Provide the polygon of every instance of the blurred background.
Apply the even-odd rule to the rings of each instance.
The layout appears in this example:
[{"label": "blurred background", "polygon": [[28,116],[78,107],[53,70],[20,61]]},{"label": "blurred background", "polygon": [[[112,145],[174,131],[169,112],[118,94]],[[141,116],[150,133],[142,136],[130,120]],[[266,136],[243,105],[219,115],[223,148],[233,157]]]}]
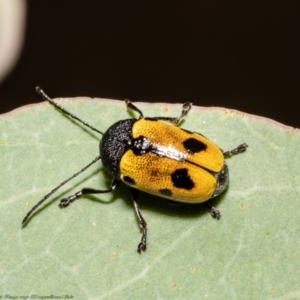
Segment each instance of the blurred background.
[{"label": "blurred background", "polygon": [[200,106],[218,106],[240,110],[249,113],[271,118],[294,127],[300,127],[300,1],[269,1],[265,2],[233,1],[106,1],[96,0],[72,1],[42,0],[44,1],[28,1],[24,44],[16,66],[0,84],[0,113],[4,113],[23,105],[42,101],[33,88],[38,84],[52,97],[63,97],[84,96],[120,99],[129,98],[134,101],[182,103],[188,101]]}]

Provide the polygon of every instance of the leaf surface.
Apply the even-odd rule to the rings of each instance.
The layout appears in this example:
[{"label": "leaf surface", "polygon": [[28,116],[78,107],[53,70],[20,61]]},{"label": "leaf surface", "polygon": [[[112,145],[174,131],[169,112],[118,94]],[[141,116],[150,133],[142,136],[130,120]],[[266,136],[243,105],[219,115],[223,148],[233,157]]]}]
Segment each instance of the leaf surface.
[{"label": "leaf surface", "polygon": [[[140,238],[140,232],[131,201],[129,189],[123,184],[113,193],[82,197],[64,210],[57,207],[59,200],[78,191],[83,187],[107,189],[112,179],[99,162],[63,187],[38,209],[22,229],[21,222],[30,208],[60,183],[93,160],[99,153],[100,135],[79,124],[44,102],[40,104],[27,106],[0,117],[1,176],[0,205],[1,220],[0,279],[0,295],[25,296],[37,295],[42,296],[72,296],[77,299],[294,299],[300,298],[300,159],[300,131],[273,121],[227,109],[194,107],[180,127],[199,132],[209,138],[224,150],[229,150],[246,141],[249,146],[246,152],[227,159],[230,171],[230,186],[224,194],[213,201],[213,205],[221,211],[222,217],[219,221],[212,219],[204,205],[188,205],[170,206],[162,199],[141,192],[139,202],[140,208],[148,224],[148,249],[140,255],[135,251]],[[103,99],[75,98],[56,100],[62,105],[76,115],[103,132],[117,120],[138,116],[127,111],[123,102]],[[137,103],[146,116],[179,116],[182,105]]]}]

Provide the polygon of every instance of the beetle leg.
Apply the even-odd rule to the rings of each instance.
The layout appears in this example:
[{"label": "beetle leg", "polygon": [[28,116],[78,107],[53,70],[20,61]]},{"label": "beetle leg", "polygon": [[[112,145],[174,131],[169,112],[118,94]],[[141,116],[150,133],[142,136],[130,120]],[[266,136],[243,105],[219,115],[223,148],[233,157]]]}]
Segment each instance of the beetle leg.
[{"label": "beetle leg", "polygon": [[136,214],[139,221],[139,225],[142,231],[142,236],[141,241],[138,246],[137,250],[140,254],[141,252],[146,250],[147,236],[147,224],[141,213],[138,205],[136,201],[138,197],[138,190],[131,188],[131,192],[133,199],[133,203]]},{"label": "beetle leg", "polygon": [[140,114],[139,119],[143,118],[144,117],[143,114],[140,109],[137,108],[129,99],[125,99],[125,102],[127,106],[127,108],[129,108],[139,113]]},{"label": "beetle leg", "polygon": [[60,202],[59,206],[62,208],[68,206],[70,203],[79,198],[83,195],[86,194],[90,194],[107,193],[115,190],[121,181],[118,179],[114,178],[111,184],[109,189],[105,190],[100,190],[89,188],[84,188],[80,191],[75,193],[75,194],[62,199]]},{"label": "beetle leg", "polygon": [[[155,117],[151,119],[167,121],[176,125],[180,123],[186,116],[190,110],[192,106],[192,103],[188,102],[187,102],[183,104],[182,109],[181,115],[178,117]],[[127,106],[127,108],[129,108],[139,113],[140,114],[139,119],[143,118],[144,117],[143,114],[140,109],[137,108],[129,99],[125,99],[125,102]]]},{"label": "beetle leg", "polygon": [[215,218],[219,220],[221,218],[221,214],[219,210],[218,210],[214,207],[210,205],[207,203],[204,204],[207,206],[207,207],[212,217]]},{"label": "beetle leg", "polygon": [[248,146],[246,143],[242,143],[244,144],[241,144],[237,147],[231,150],[224,152],[223,153],[224,156],[232,156],[232,155],[244,152]]},{"label": "beetle leg", "polygon": [[175,118],[169,117],[155,117],[152,119],[167,121],[176,125],[178,124],[185,118],[192,107],[192,103],[188,102],[187,102],[183,104],[182,109],[181,115],[178,117],[173,117]]}]

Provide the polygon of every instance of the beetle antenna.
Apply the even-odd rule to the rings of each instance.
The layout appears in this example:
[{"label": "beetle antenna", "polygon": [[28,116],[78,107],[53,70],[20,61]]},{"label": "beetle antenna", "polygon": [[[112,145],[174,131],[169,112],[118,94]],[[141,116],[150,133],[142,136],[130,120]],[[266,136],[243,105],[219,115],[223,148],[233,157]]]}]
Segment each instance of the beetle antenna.
[{"label": "beetle antenna", "polygon": [[99,133],[102,135],[103,135],[103,133],[89,124],[79,118],[73,114],[71,113],[67,110],[51,99],[40,87],[36,87],[36,92],[45,100],[46,100],[57,108],[61,110],[64,113],[76,120],[82,123],[82,124]]},{"label": "beetle antenna", "polygon": [[76,173],[72,175],[72,176],[61,183],[49,193],[35,205],[30,210],[25,217],[22,222],[22,224],[26,223],[26,222],[32,213],[44,202],[53,194],[64,185],[72,179],[74,178],[84,171],[101,158],[101,156],[99,155],[91,162],[82,169]]}]

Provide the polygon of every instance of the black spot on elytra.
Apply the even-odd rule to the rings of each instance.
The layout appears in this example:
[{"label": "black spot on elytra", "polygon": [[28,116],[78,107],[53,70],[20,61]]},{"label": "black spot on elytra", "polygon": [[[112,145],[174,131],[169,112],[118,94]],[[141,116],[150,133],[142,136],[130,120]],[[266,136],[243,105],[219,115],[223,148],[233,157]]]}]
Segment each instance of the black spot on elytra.
[{"label": "black spot on elytra", "polygon": [[205,144],[198,140],[194,138],[189,138],[184,141],[183,144],[185,148],[188,152],[190,154],[199,153],[197,152],[205,151],[207,147],[206,144]]},{"label": "black spot on elytra", "polygon": [[170,175],[174,186],[178,188],[182,188],[187,190],[191,190],[194,186],[195,185],[193,181],[191,179],[187,169],[185,168],[181,168],[183,169],[178,169]]},{"label": "black spot on elytra", "polygon": [[128,176],[124,176],[123,179],[123,181],[127,184],[131,185],[135,185],[135,183],[134,179]]},{"label": "black spot on elytra", "polygon": [[172,195],[172,194],[171,190],[167,189],[160,189],[159,192],[161,195],[171,197]]}]

